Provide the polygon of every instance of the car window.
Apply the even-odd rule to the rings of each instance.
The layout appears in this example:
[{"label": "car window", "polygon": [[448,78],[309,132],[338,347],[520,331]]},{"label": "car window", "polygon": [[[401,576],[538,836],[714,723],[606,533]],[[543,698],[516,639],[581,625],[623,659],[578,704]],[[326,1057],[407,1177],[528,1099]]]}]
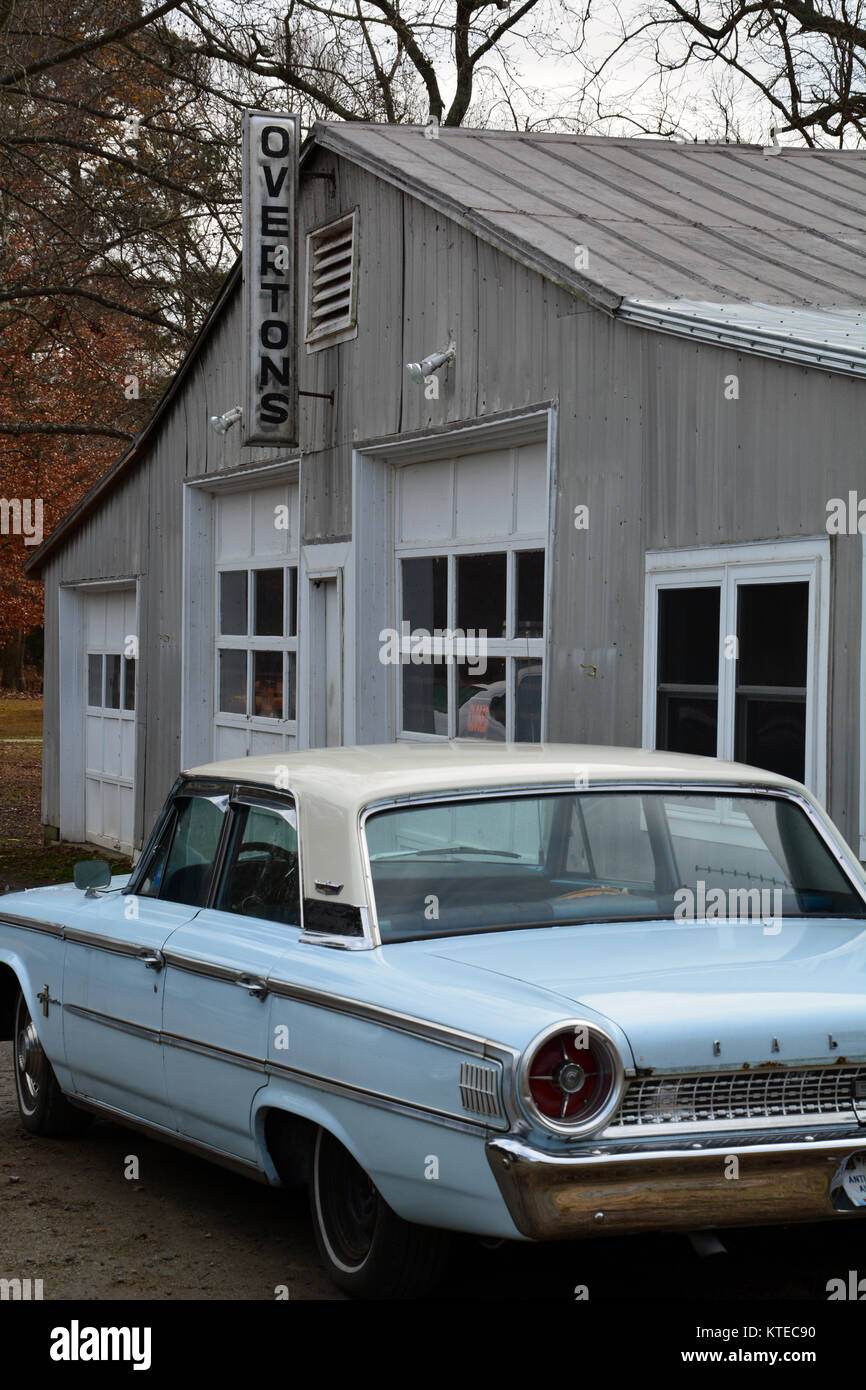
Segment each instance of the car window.
[{"label": "car window", "polygon": [[164,833],[156,847],[139,890],[141,894],[194,906],[203,906],[206,900],[228,803],[227,796],[177,797],[173,816]]},{"label": "car window", "polygon": [[259,917],[292,925],[300,925],[300,908],[297,834],[294,809],[287,806],[285,810],[245,805],[236,808],[226,865],[214,905],[224,911]]}]

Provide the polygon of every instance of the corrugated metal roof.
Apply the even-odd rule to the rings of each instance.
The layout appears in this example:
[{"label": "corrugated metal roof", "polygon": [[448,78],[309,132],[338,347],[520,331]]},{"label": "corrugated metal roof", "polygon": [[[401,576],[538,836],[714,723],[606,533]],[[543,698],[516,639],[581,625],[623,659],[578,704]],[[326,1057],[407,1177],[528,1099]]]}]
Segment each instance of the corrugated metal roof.
[{"label": "corrugated metal roof", "polygon": [[[866,150],[831,151],[717,144],[442,128],[430,139],[429,128],[317,122],[312,139],[412,193],[610,313],[626,298],[665,303],[672,300],[831,309],[866,308]],[[582,269],[577,247],[586,247],[589,263]]]},{"label": "corrugated metal roof", "polygon": [[622,300],[617,316],[645,328],[711,342],[743,351],[795,361],[857,376],[866,376],[866,311],[851,309],[801,309],[760,303],[742,304],[722,304],[682,299],[658,303],[635,298]]}]

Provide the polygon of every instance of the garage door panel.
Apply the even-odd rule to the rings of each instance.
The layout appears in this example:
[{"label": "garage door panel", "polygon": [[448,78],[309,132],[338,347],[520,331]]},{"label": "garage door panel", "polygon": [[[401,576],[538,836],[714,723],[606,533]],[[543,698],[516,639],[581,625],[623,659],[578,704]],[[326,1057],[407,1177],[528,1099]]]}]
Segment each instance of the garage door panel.
[{"label": "garage door panel", "polygon": [[131,847],[134,811],[135,721],[133,712],[122,709],[122,674],[124,657],[129,651],[130,638],[135,637],[136,607],[135,588],[88,594],[85,599],[86,650],[82,655],[85,671],[104,672],[104,681],[94,680],[88,683],[88,705],[84,713],[85,783],[85,832],[88,837],[107,844]]},{"label": "garage door panel", "polygon": [[542,535],[546,533],[548,512],[546,446],[542,444],[532,444],[521,448],[518,452],[517,465],[517,505],[521,529]]},{"label": "garage door panel", "polygon": [[121,778],[132,780],[134,776],[135,752],[135,723],[131,720],[120,720],[121,734]]},{"label": "garage door panel", "polygon": [[103,722],[103,749],[102,770],[114,776],[122,776],[121,761],[121,722],[119,718],[104,717]]},{"label": "garage door panel", "polygon": [[453,527],[452,502],[452,466],[450,461],[408,466],[400,470],[400,506],[398,520],[399,539],[406,543],[450,537]]},{"label": "garage door panel", "polygon": [[458,534],[474,537],[508,536],[513,528],[513,494],[509,469],[503,477],[502,456],[497,453],[472,456],[457,461],[456,474],[456,526]]}]

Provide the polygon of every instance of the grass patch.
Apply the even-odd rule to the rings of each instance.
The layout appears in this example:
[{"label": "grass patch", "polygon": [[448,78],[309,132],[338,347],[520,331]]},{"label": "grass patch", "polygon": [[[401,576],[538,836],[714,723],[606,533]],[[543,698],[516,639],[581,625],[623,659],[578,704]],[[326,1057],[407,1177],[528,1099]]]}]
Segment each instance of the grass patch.
[{"label": "grass patch", "polygon": [[75,863],[83,860],[109,858],[113,874],[131,873],[132,863],[129,858],[112,855],[87,847],[62,842],[56,845],[33,847],[0,845],[0,891],[72,882]]},{"label": "grass patch", "polygon": [[0,698],[0,738],[42,738],[43,703],[41,699],[26,699]]}]

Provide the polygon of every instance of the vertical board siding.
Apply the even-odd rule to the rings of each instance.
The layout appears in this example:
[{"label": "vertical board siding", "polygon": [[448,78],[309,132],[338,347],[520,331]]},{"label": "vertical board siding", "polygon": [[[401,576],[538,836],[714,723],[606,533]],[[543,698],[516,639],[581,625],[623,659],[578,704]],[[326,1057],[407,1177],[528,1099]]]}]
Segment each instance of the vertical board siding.
[{"label": "vertical board siding", "polygon": [[[824,534],[827,498],[866,488],[861,444],[866,435],[866,394],[860,381],[666,336],[617,323],[412,197],[328,152],[318,153],[312,170],[334,173],[334,182],[302,176],[299,231],[299,381],[303,390],[335,393],[334,404],[312,397],[300,398],[304,541],[329,542],[351,535],[353,450],[357,443],[446,427],[552,400],[558,411],[556,531],[550,573],[549,737],[634,746],[641,738],[645,550]],[[56,584],[130,576],[141,580],[139,730],[137,764],[138,834],[145,834],[179,768],[182,480],[256,461],[286,458],[286,451],[240,447],[237,427],[220,438],[207,421],[242,401],[241,295],[232,294],[144,460],[122,480],[46,565],[46,664],[44,818],[57,822],[58,694]],[[829,809],[851,841],[857,835],[860,606],[860,537],[838,537],[832,547]],[[305,232],[359,208],[358,336],[310,355],[304,350]],[[429,401],[404,364],[444,346],[454,331],[457,361],[439,374],[439,398]],[[733,373],[739,377],[739,400],[725,400],[724,381]],[[577,505],[590,507],[589,530],[574,529]]]}]

